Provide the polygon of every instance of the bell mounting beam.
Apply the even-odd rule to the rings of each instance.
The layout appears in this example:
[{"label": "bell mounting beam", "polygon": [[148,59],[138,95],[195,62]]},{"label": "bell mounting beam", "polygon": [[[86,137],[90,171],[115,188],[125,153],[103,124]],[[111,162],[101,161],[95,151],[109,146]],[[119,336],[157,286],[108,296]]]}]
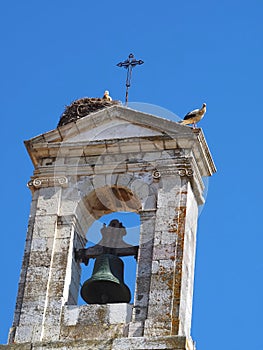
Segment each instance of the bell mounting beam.
[{"label": "bell mounting beam", "polygon": [[137,261],[137,259],[139,246],[134,246],[122,248],[115,248],[107,247],[99,245],[95,245],[95,246],[87,248],[81,249],[75,251],[75,257],[76,261],[84,263],[86,265],[88,265],[89,259],[94,259],[103,254],[112,254],[112,255],[124,257],[125,256],[134,256]]},{"label": "bell mounting beam", "polygon": [[133,54],[131,53],[126,60],[117,64],[118,67],[125,67],[123,68],[127,69],[126,85],[125,104],[126,106],[128,103],[128,96],[129,88],[131,85],[131,80],[132,70],[135,66],[140,65],[141,65],[145,62],[141,60],[136,60]]}]

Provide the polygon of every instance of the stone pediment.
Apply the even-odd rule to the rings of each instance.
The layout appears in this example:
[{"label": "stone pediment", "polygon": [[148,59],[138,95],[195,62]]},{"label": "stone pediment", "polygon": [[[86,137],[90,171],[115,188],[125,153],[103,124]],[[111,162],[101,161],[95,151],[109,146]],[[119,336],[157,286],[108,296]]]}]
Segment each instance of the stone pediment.
[{"label": "stone pediment", "polygon": [[[215,169],[208,147],[201,129],[195,129],[161,117],[145,113],[119,105],[115,105],[90,114],[82,118],[69,123],[51,131],[33,138],[25,142],[26,146],[35,167],[42,158],[56,157],[57,152],[74,155],[75,149],[78,154],[82,149],[85,154],[87,146],[93,155],[103,151],[107,144],[124,143],[123,148],[129,151],[135,147],[137,150],[138,144],[146,140],[154,139],[158,142],[152,145],[153,149],[167,149],[172,148],[187,149],[193,152],[198,163],[202,163],[202,174],[206,176],[213,173]],[[97,149],[91,151],[92,147]],[[150,147],[148,142],[146,147]]]},{"label": "stone pediment", "polygon": [[117,118],[114,118],[100,125],[94,126],[92,129],[88,128],[80,133],[74,136],[68,138],[67,141],[72,142],[93,141],[115,139],[121,139],[126,138],[154,136],[161,135],[161,131],[157,130],[145,127],[146,126],[137,125],[125,120]]},{"label": "stone pediment", "polygon": [[178,134],[176,135],[182,134],[190,136],[193,135],[192,129],[170,120],[145,113],[121,106],[113,106],[93,113],[83,118],[67,124],[56,129],[36,137],[30,140],[31,143],[54,142],[76,142],[115,139],[121,139],[133,137],[156,136],[166,134],[170,135]]}]

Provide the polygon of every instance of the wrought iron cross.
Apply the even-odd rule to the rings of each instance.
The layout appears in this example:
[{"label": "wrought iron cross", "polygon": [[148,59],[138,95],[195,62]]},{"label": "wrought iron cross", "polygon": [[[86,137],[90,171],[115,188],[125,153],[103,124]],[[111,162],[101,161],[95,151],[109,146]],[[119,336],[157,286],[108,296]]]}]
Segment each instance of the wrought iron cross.
[{"label": "wrought iron cross", "polygon": [[128,90],[131,85],[131,78],[132,70],[136,65],[140,65],[144,63],[144,61],[140,60],[136,60],[133,54],[131,53],[126,60],[117,64],[118,67],[125,67],[123,68],[127,69],[126,86],[125,105],[127,105],[128,101]]}]

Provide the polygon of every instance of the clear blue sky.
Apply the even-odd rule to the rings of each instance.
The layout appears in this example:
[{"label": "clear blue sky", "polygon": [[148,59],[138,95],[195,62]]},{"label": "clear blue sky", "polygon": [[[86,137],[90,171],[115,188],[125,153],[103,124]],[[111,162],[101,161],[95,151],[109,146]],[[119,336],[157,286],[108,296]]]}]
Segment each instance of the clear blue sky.
[{"label": "clear blue sky", "polygon": [[32,166],[23,144],[24,140],[55,128],[65,105],[80,97],[100,97],[107,88],[114,99],[124,100],[125,70],[116,67],[116,63],[127,58],[130,52],[134,53],[137,59],[144,59],[145,65],[135,68],[130,93],[130,100],[159,105],[182,117],[190,110],[207,102],[207,114],[199,125],[203,129],[219,172],[210,180],[207,201],[199,220],[194,301],[192,335],[200,350],[232,350],[263,349],[262,325],[263,301],[262,162],[263,119],[262,114],[263,70],[263,26],[262,22],[263,4],[261,0],[144,1],[93,1],[75,0],[35,1],[3,0],[0,5],[1,65],[0,93],[1,103],[1,147],[2,161],[1,180],[2,192],[1,215],[2,228],[1,237],[2,247],[0,257],[0,343],[5,343],[12,321],[25,238],[31,195],[26,185],[32,173]]}]

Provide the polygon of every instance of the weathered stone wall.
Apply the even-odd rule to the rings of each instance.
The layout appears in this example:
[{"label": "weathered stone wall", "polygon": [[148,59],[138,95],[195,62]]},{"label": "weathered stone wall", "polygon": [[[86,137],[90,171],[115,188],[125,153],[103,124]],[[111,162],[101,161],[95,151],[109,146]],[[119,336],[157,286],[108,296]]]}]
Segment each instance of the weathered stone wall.
[{"label": "weathered stone wall", "polygon": [[[152,271],[147,320],[146,319],[144,334],[148,336],[175,335],[183,335],[190,336],[192,295],[193,291],[193,280],[196,226],[197,221],[197,210],[187,210],[188,205],[197,208],[190,184],[186,179],[170,175],[162,179],[162,187],[159,192],[158,201],[158,208],[156,214],[156,221],[152,261]],[[193,235],[192,239],[188,239],[189,235]]]},{"label": "weathered stone wall", "polygon": [[61,329],[59,339],[69,341],[79,339],[85,340],[100,339],[106,339],[117,338],[127,336],[128,332],[128,325],[131,320],[132,309],[132,305],[119,303],[121,304],[94,305],[74,306],[66,306],[63,308],[61,320]]},{"label": "weathered stone wall", "polygon": [[195,346],[192,339],[181,336],[168,336],[166,337],[145,337],[108,339],[106,340],[76,340],[65,343],[65,341],[49,342],[42,342],[18,344],[0,345],[0,350],[73,350],[196,350]]}]

